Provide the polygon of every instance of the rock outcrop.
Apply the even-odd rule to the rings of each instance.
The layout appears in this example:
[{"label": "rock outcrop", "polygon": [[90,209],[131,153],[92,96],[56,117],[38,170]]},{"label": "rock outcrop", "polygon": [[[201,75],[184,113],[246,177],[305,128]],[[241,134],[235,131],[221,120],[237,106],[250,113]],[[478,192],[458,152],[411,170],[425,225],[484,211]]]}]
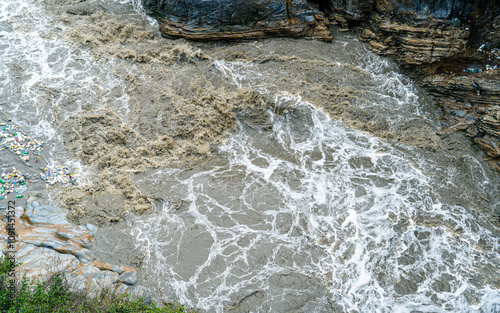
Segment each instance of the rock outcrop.
[{"label": "rock outcrop", "polygon": [[367,41],[371,50],[378,54],[392,57],[429,92],[442,111],[441,121],[443,128],[440,134],[445,135],[451,131],[463,130],[484,152],[488,161],[493,169],[500,171],[500,156],[498,149],[500,138],[495,130],[496,108],[500,102],[500,69],[494,69],[500,66],[499,46],[500,42],[500,4],[491,1],[477,0],[451,1],[446,0],[436,1],[414,1],[376,0],[374,11],[364,25],[360,35],[361,39]]},{"label": "rock outcrop", "polygon": [[324,13],[308,5],[307,0],[254,0],[250,1],[230,0],[143,0],[144,6],[148,12],[158,19],[162,35],[169,38],[177,38],[181,37],[197,40],[235,40],[261,38],[272,36],[312,37],[324,40],[332,40],[331,34],[328,28],[329,23]]},{"label": "rock outcrop", "polygon": [[487,159],[493,169],[500,172],[500,106],[496,105],[485,112],[485,115],[481,116],[477,121],[476,126],[479,132],[475,137],[474,140],[478,145],[486,154],[491,159]]},{"label": "rock outcrop", "polygon": [[360,26],[360,38],[368,43],[370,49],[377,54],[392,57],[431,94],[443,113],[441,120],[444,129],[442,134],[458,130],[466,130],[468,134],[488,156],[493,168],[500,168],[496,145],[500,144],[500,137],[489,124],[495,116],[493,107],[499,103],[500,97],[500,5],[497,1],[481,0],[441,0],[437,1],[425,0],[257,0],[247,1],[231,0],[142,0],[147,10],[157,18],[163,35],[172,38],[180,37],[204,40],[262,38],[270,36],[314,37],[331,41],[330,23],[340,25],[343,31],[354,25]]},{"label": "rock outcrop", "polygon": [[467,41],[470,35],[470,31],[467,27],[444,23],[440,21],[427,21],[419,23],[400,23],[389,20],[386,20],[377,25],[377,30],[364,29],[361,34],[361,38],[369,42],[369,49],[380,55],[394,56],[400,64],[404,66],[413,65],[419,65],[432,63],[461,55],[467,47]]},{"label": "rock outcrop", "polygon": [[149,289],[137,285],[137,273],[134,268],[126,266],[119,266],[100,262],[90,250],[92,241],[97,228],[90,224],[83,226],[74,226],[68,222],[65,216],[65,211],[57,207],[40,205],[37,201],[30,199],[26,208],[20,207],[15,207],[15,218],[7,214],[6,208],[1,210],[4,226],[0,230],[0,235],[5,241],[5,245],[0,245],[2,252],[6,253],[8,235],[7,230],[7,222],[13,223],[16,240],[15,247],[15,262],[21,265],[17,268],[18,276],[25,275],[29,277],[45,278],[54,273],[62,273],[67,282],[72,290],[78,292],[85,292],[91,296],[98,296],[105,288],[117,294],[128,294],[142,298],[147,302],[153,301]]},{"label": "rock outcrop", "polygon": [[486,155],[486,159],[494,170],[500,172],[500,105],[500,70],[492,70],[478,73],[456,75],[452,74],[440,74],[427,76],[420,81],[422,85],[433,98],[434,102],[442,109],[442,115],[440,119],[443,129],[439,134],[446,135],[451,132],[462,130],[471,138]]}]

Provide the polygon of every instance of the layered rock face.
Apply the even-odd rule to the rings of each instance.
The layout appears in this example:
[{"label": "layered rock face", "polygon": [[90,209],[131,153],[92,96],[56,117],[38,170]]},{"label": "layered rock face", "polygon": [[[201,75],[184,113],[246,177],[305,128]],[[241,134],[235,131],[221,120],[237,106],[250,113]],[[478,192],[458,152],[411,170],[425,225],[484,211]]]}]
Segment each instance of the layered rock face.
[{"label": "layered rock face", "polygon": [[169,38],[176,38],[181,37],[199,40],[232,40],[262,38],[270,36],[313,37],[323,40],[332,40],[331,34],[328,28],[328,21],[322,12],[308,5],[307,0],[254,0],[250,1],[236,0],[143,0],[146,10],[158,19],[162,35]]},{"label": "layered rock face", "polygon": [[403,65],[419,65],[437,62],[443,59],[461,55],[466,48],[470,32],[467,28],[444,24],[439,21],[427,21],[419,23],[399,23],[391,21],[384,21],[377,26],[378,30],[376,33],[368,29],[364,30],[361,36],[362,39],[369,41],[369,48],[377,54],[389,56],[395,56],[399,63]]},{"label": "layered rock face", "polygon": [[[416,1],[377,0],[365,1],[365,5],[373,4],[374,11],[366,15],[366,20],[360,33],[360,38],[368,42],[370,49],[375,53],[395,58],[402,67],[406,68],[431,95],[442,111],[440,120],[444,130],[439,133],[444,136],[452,131],[463,130],[483,151],[492,168],[500,172],[500,133],[498,133],[498,105],[500,101],[500,69],[485,71],[499,65],[500,59],[494,52],[494,47],[500,46],[500,5],[492,1],[472,0],[451,1],[446,0],[432,1]],[[346,20],[359,21],[359,12],[352,13],[348,8],[336,6],[333,11],[341,12],[340,23]]]},{"label": "layered rock face", "polygon": [[377,0],[375,4],[376,10],[371,15],[360,35],[361,39],[367,41],[371,50],[378,54],[394,57],[402,67],[406,68],[432,96],[435,102],[442,110],[441,122],[443,127],[442,135],[458,130],[466,130],[467,135],[483,150],[492,168],[500,172],[500,136],[494,129],[498,126],[497,114],[500,101],[500,70],[495,68],[500,62],[494,48],[500,45],[500,6],[492,1],[473,0],[451,1],[411,1]]},{"label": "layered rock face", "polygon": [[[360,26],[360,38],[368,43],[370,49],[378,54],[395,58],[433,97],[442,110],[441,122],[445,133],[466,128],[468,134],[488,156],[493,168],[500,170],[500,156],[497,152],[500,145],[500,136],[483,122],[496,120],[495,106],[500,103],[500,49],[494,50],[500,46],[500,2],[485,0],[335,0],[179,0],[143,0],[145,6],[159,21],[162,34],[167,37],[176,38],[180,37],[204,40],[262,38],[269,36],[314,37],[324,40],[332,40],[328,24],[341,24],[341,30],[347,30],[354,25]],[[486,48],[477,53],[478,47],[486,47]],[[485,72],[486,68],[495,70]]]},{"label": "layered rock face", "polygon": [[439,134],[443,136],[455,131],[462,130],[466,131],[466,135],[471,138],[486,155],[486,159],[490,164],[491,168],[500,172],[500,105],[500,74],[498,70],[463,75],[443,74],[429,75],[421,80],[422,86],[428,90],[435,102],[443,111],[441,118],[443,129]]},{"label": "layered rock face", "polygon": [[57,207],[41,205],[31,197],[26,207],[15,207],[15,215],[8,215],[5,208],[0,211],[3,217],[0,236],[5,242],[0,247],[1,253],[6,254],[5,248],[11,243],[7,238],[13,235],[7,231],[7,223],[15,225],[15,247],[8,248],[17,250],[15,254],[16,262],[21,264],[16,270],[19,277],[24,275],[34,278],[47,277],[48,274],[62,273],[71,289],[76,292],[84,292],[92,296],[98,296],[103,291],[107,290],[119,294],[128,294],[143,298],[146,302],[159,301],[152,298],[149,290],[141,286],[136,285],[138,279],[136,271],[133,267],[113,265],[101,262],[90,250],[97,228],[90,224],[83,226],[74,226],[65,217],[66,211]]}]

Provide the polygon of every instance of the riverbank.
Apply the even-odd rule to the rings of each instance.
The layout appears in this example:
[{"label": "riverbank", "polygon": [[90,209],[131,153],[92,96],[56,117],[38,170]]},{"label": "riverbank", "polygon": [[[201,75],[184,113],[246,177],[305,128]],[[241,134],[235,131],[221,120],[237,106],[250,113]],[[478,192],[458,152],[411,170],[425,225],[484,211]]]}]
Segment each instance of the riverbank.
[{"label": "riverbank", "polygon": [[497,115],[500,92],[497,82],[500,78],[500,34],[497,26],[500,22],[500,7],[496,2],[480,0],[459,2],[445,1],[438,3],[425,1],[416,3],[396,1],[378,1],[368,0],[341,2],[337,1],[298,1],[286,5],[278,1],[249,1],[244,6],[229,0],[222,5],[218,2],[193,2],[188,10],[176,1],[164,0],[145,0],[146,11],[158,20],[161,33],[168,38],[184,38],[204,41],[237,40],[278,36],[289,36],[330,41],[336,36],[332,28],[347,32],[350,28],[359,32],[360,38],[366,41],[370,50],[380,55],[393,58],[431,97],[436,107],[434,113],[439,119],[443,129],[438,134],[448,134],[454,131],[463,131],[478,149],[494,171],[500,174],[500,121]]},{"label": "riverbank", "polygon": [[[37,233],[44,225],[26,229],[27,246],[37,255],[63,253],[84,286],[101,276],[114,288],[131,290],[143,286],[162,299],[175,300],[206,312],[285,311],[438,311],[444,308],[457,311],[490,310],[499,300],[497,249],[498,227],[498,180],[466,139],[457,132],[438,136],[441,126],[431,98],[390,59],[371,53],[355,31],[333,30],[332,42],[281,38],[236,43],[162,39],[158,26],[131,1],[9,0],[10,6],[0,2],[2,19],[0,76],[7,84],[0,89],[3,111],[32,138],[44,141],[40,159],[57,169],[75,168],[63,175],[78,178],[61,184],[37,180],[32,185],[15,181],[15,188],[34,187],[18,201],[30,200],[31,207],[65,214],[69,224],[48,225],[45,233]],[[133,277],[136,270],[136,285],[120,282],[123,272]],[[89,235],[87,224],[97,225],[97,233]],[[17,154],[4,150],[18,162],[24,162]],[[28,164],[38,158],[33,153]]]}]

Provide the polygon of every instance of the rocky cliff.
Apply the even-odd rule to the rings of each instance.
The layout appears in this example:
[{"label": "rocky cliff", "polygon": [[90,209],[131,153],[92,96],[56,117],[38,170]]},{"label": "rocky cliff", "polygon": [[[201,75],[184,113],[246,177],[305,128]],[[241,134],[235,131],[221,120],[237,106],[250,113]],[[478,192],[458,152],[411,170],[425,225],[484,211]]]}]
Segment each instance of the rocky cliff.
[{"label": "rocky cliff", "polygon": [[324,40],[332,40],[328,25],[340,25],[342,31],[357,26],[362,40],[366,41],[373,52],[393,58],[432,95],[442,114],[440,118],[443,128],[443,134],[458,130],[467,130],[467,134],[483,151],[494,169],[500,170],[500,137],[494,125],[498,125],[497,106],[500,102],[500,2],[488,0],[329,0],[254,0],[250,1],[230,0],[143,0],[146,9],[158,19],[161,32],[165,37],[176,38],[180,37],[203,40],[262,38],[272,36],[314,37]]},{"label": "rocky cliff", "polygon": [[232,40],[262,38],[270,36],[313,37],[323,40],[332,40],[331,34],[327,27],[328,23],[324,13],[308,5],[307,0],[255,0],[251,1],[231,0],[143,0],[144,6],[148,12],[158,19],[162,35],[171,38],[181,37],[200,40]]},{"label": "rocky cliff", "polygon": [[[494,1],[473,0],[453,1],[389,1],[375,1],[375,9],[367,18],[360,33],[361,39],[367,41],[371,50],[378,54],[393,57],[426,89],[442,112],[440,119],[443,129],[440,134],[444,136],[453,131],[462,130],[480,147],[493,169],[500,171],[500,137],[498,133],[498,105],[500,101],[500,60],[499,48],[500,24],[500,6]],[[357,20],[357,15],[352,20]]]}]

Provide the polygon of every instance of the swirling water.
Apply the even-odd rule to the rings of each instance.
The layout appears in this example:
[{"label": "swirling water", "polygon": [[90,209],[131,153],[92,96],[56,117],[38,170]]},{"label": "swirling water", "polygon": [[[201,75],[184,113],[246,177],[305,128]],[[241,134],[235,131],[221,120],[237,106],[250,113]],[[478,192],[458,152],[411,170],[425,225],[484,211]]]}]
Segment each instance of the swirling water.
[{"label": "swirling water", "polygon": [[[66,121],[87,111],[113,110],[124,125],[147,128],[153,137],[162,130],[161,118],[146,122],[135,116],[149,105],[133,98],[156,95],[132,92],[129,75],[155,86],[186,81],[197,75],[204,78],[204,87],[223,92],[251,88],[275,106],[264,113],[266,128],[248,116],[240,116],[236,127],[215,149],[210,158],[186,165],[181,158],[132,177],[135,183],[155,204],[151,211],[140,216],[130,215],[119,227],[103,226],[97,241],[107,236],[128,235],[131,240],[108,249],[143,252],[140,283],[166,298],[211,312],[500,312],[498,223],[492,215],[499,212],[498,179],[469,147],[458,150],[420,147],[409,140],[392,140],[354,123],[368,114],[371,122],[385,125],[384,132],[404,133],[403,128],[417,121],[415,140],[428,135],[417,133],[420,125],[436,130],[439,122],[426,117],[429,103],[424,94],[390,61],[370,53],[354,34],[338,34],[333,43],[280,39],[234,44],[196,44],[208,58],[192,57],[190,62],[166,64],[162,84],[139,63],[104,56],[95,47],[81,44],[67,35],[87,22],[73,15],[60,20],[50,11],[73,2],[8,0],[0,2],[0,101],[2,112],[18,124],[49,143],[45,157],[52,162],[86,162],[65,148]],[[99,4],[108,15],[129,20],[140,20],[154,30],[151,20],[143,15],[138,4],[130,1],[86,1]],[[173,90],[168,97],[181,97],[192,85]],[[105,261],[114,257],[97,248],[96,252]],[[88,180],[92,180],[92,164],[87,164]]]}]

